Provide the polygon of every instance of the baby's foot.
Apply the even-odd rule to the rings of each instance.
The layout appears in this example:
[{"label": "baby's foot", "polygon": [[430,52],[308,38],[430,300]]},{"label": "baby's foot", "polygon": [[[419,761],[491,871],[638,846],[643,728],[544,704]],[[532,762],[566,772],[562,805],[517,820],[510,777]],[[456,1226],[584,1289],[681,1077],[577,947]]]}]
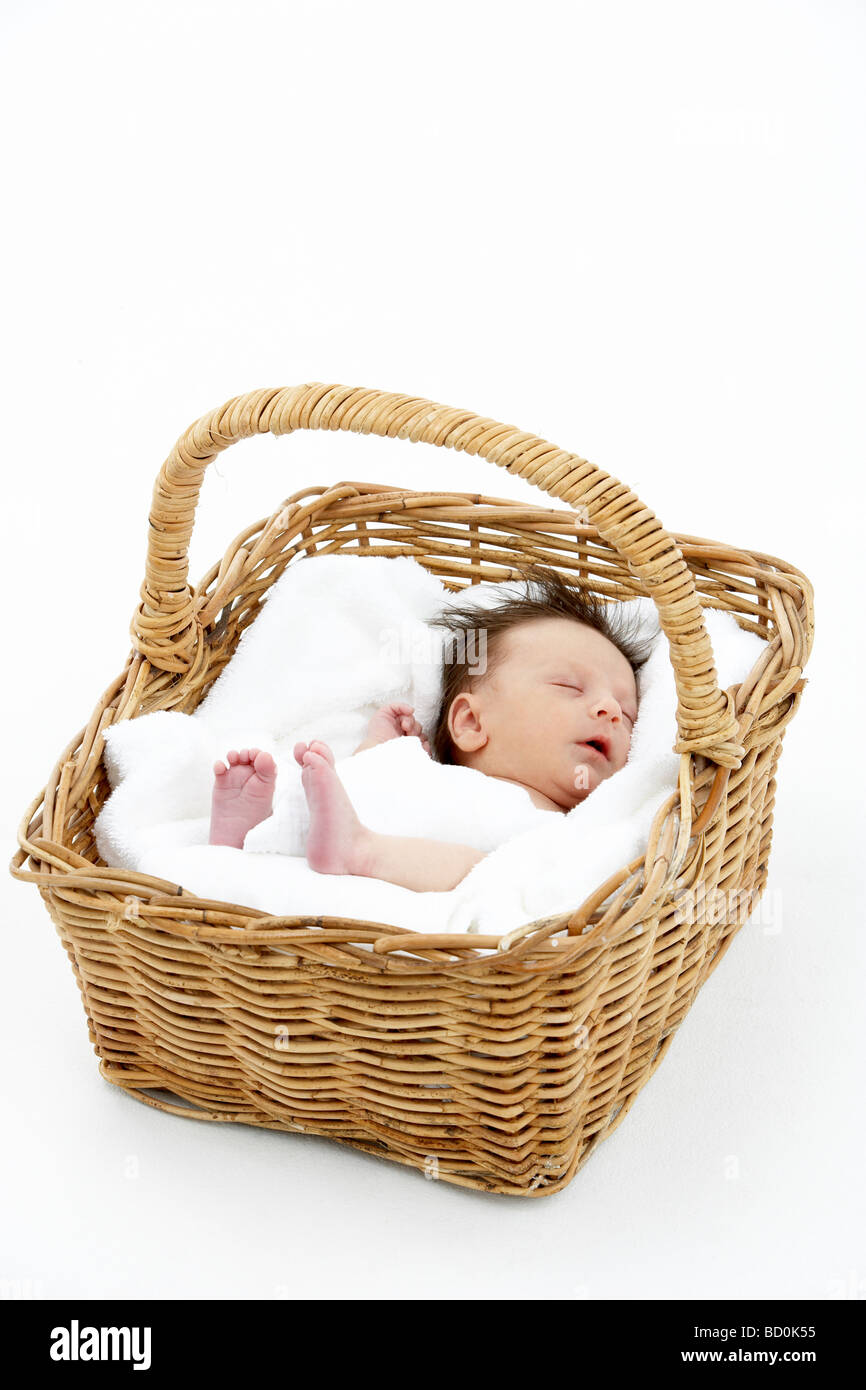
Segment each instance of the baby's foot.
[{"label": "baby's foot", "polygon": [[310,815],[310,825],[306,847],[307,862],[312,869],[325,874],[365,874],[369,858],[370,832],[360,823],[346,791],[335,770],[333,750],[319,740],[308,745],[300,743],[295,746],[294,755],[302,770],[302,780]]},{"label": "baby's foot", "polygon": [[247,832],[271,814],[276,776],[276,766],[270,754],[257,749],[230,750],[227,756],[229,765],[228,770],[221,761],[214,764],[215,781],[213,788],[209,844],[242,848]]}]

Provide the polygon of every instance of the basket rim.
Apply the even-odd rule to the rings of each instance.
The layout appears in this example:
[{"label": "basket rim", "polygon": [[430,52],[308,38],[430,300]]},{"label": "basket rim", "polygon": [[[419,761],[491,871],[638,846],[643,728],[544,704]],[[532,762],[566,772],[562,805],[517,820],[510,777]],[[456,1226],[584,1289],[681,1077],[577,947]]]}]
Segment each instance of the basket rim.
[{"label": "basket rim", "polygon": [[[37,883],[41,892],[63,887],[114,898],[118,922],[144,920],[171,932],[218,946],[239,944],[237,920],[244,921],[244,943],[287,951],[313,931],[320,942],[324,933],[373,937],[364,955],[371,966],[380,955],[387,969],[455,970],[500,961],[515,965],[527,954],[549,956],[552,969],[630,930],[634,915],[630,910],[609,937],[596,935],[603,918],[588,929],[573,930],[582,916],[589,920],[611,894],[586,911],[608,880],[572,910],[536,919],[513,931],[493,935],[428,933],[365,920],[324,914],[293,916],[271,914],[242,905],[198,897],[171,881],[85,860],[51,837],[30,837],[30,829],[52,783],[59,785],[70,758],[86,733],[85,727],[67,745],[44,786],[27,808],[18,829],[18,849],[8,868],[13,877]],[[392,498],[428,499],[439,508],[452,500],[485,510],[521,510],[534,518],[561,521],[574,515],[572,508],[541,506],[481,494],[396,488],[385,484],[341,482],[296,493],[289,501],[314,494],[326,499],[349,488],[385,503]],[[799,592],[809,612],[813,595],[812,583],[800,569],[779,557],[696,536],[670,532],[687,561],[702,558],[726,559],[727,565],[762,569],[770,565],[792,598]],[[700,754],[680,753],[680,785],[664,802],[653,826],[672,814],[679,819],[683,789],[700,790],[713,780],[686,845],[698,840],[697,854],[713,815],[702,825],[708,806],[714,812],[724,797],[728,768],[694,768]],[[153,666],[133,647],[122,672],[109,684],[99,702],[103,708],[124,687],[134,687]],[[665,898],[671,883],[669,844],[666,871],[648,903],[645,890],[637,896],[644,912]],[[804,628],[805,654],[803,665],[781,672],[783,679],[795,670],[799,677],[811,651],[812,635],[809,625]],[[210,568],[194,590],[199,604],[218,567]],[[101,762],[104,741],[101,728],[96,735],[94,771]],[[647,863],[644,854],[611,878],[628,878],[635,865]],[[578,529],[606,545],[597,528],[590,524]],[[792,686],[792,716],[805,679]],[[751,679],[752,673],[730,690],[734,700]],[[28,859],[47,868],[34,871],[23,868]],[[232,927],[222,927],[215,918],[232,916]],[[724,605],[702,598],[702,606],[724,609]],[[772,639],[764,638],[767,647],[755,665],[764,661]],[[568,934],[561,943],[554,935],[565,928]],[[687,853],[678,863],[678,874],[689,859]],[[400,948],[413,947],[411,960]]]}]

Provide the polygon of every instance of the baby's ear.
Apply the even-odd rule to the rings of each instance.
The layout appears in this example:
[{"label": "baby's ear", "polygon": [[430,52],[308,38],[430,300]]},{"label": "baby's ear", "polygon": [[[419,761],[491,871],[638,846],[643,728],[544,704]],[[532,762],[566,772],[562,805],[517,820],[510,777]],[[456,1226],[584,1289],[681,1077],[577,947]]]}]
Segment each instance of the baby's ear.
[{"label": "baby's ear", "polygon": [[450,706],[447,723],[452,742],[461,752],[468,753],[478,751],[487,743],[488,737],[482,728],[473,697],[470,692],[463,692],[455,697]]}]

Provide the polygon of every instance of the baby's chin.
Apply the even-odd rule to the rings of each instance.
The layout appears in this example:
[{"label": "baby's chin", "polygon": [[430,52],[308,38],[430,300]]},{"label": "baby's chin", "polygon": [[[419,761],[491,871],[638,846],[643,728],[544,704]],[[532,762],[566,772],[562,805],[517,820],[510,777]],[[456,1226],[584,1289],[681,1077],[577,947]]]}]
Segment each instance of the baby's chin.
[{"label": "baby's chin", "polygon": [[606,773],[604,769],[592,763],[579,763],[572,769],[572,786],[577,805],[604,780]]},{"label": "baby's chin", "polygon": [[539,788],[547,796],[564,810],[570,810],[583,802],[595,789],[603,779],[595,768],[590,768],[585,765],[578,765],[573,771],[571,781],[566,776],[547,787]]}]

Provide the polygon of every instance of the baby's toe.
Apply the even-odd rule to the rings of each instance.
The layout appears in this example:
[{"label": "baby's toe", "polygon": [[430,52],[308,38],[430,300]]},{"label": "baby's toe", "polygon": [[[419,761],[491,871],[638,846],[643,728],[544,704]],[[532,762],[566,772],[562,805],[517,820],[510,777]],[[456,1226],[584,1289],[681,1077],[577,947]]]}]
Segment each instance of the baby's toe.
[{"label": "baby's toe", "polygon": [[276,765],[272,756],[267,752],[263,750],[256,750],[255,756],[253,762],[254,769],[257,775],[263,780],[268,781],[273,779],[276,773]]},{"label": "baby's toe", "polygon": [[307,750],[308,746],[305,742],[299,742],[294,745],[293,751],[293,755],[296,761],[300,764],[302,764],[304,755]]},{"label": "baby's toe", "polygon": [[335,757],[329,745],[320,740],[313,740],[310,744],[310,749],[321,756],[323,760],[333,766],[335,763]]},{"label": "baby's toe", "polygon": [[227,769],[222,761],[216,761],[213,765],[213,771],[218,776],[226,773]]}]

